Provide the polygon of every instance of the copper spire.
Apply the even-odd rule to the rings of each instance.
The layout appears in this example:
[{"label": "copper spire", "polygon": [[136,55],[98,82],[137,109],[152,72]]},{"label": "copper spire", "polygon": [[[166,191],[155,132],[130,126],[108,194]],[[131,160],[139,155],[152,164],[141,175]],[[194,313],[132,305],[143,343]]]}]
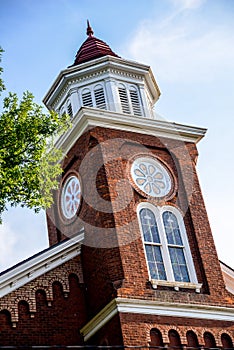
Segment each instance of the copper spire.
[{"label": "copper spire", "polygon": [[93,36],[94,33],[90,25],[89,20],[87,20],[87,32],[86,32],[89,37]]}]

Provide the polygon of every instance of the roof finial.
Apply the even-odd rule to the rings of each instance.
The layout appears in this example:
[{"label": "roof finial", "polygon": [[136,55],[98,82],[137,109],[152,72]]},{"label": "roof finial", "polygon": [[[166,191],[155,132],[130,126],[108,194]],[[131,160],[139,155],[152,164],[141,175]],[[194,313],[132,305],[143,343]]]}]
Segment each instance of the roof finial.
[{"label": "roof finial", "polygon": [[94,33],[90,25],[89,20],[87,20],[87,32],[86,32],[89,37],[93,36]]}]

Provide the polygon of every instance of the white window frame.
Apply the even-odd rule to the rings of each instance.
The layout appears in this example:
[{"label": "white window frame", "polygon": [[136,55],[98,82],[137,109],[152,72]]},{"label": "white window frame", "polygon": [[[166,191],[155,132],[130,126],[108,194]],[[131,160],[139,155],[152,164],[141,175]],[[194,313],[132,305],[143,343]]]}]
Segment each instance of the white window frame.
[{"label": "white window frame", "polygon": [[[132,84],[128,84],[121,82],[119,82],[117,88],[118,86],[118,91],[119,101],[122,112],[122,113],[139,117],[143,117],[143,108],[141,98],[139,91],[139,87],[136,85]],[[128,108],[130,113],[124,112],[120,96],[119,89],[122,89],[126,91],[126,95],[127,99],[126,108]],[[138,99],[139,105],[139,109],[140,113],[134,113],[133,101],[130,92],[133,91],[136,93]]]},{"label": "white window frame", "polygon": [[[154,289],[159,285],[162,285],[174,287],[175,290],[179,290],[179,288],[184,288],[195,289],[199,294],[202,284],[198,283],[195,269],[189,244],[182,214],[180,210],[173,206],[166,205],[161,207],[152,204],[148,202],[143,202],[138,205],[137,209],[137,213],[143,245],[148,272],[149,278]],[[165,269],[167,278],[167,280],[156,280],[151,278],[150,272],[149,268],[146,254],[144,237],[143,232],[140,215],[140,211],[145,208],[150,210],[154,213],[160,239],[161,245],[161,251]],[[167,211],[172,212],[176,216],[179,226],[182,240],[183,244],[183,250],[188,271],[190,282],[181,282],[175,280],[173,271],[168,247],[171,244],[168,244],[165,230],[163,222],[163,213]]]}]

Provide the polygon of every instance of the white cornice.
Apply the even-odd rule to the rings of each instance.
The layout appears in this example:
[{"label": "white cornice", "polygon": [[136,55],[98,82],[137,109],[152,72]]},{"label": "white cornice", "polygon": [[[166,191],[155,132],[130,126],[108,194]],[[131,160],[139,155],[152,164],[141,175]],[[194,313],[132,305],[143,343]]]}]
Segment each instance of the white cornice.
[{"label": "white cornice", "polygon": [[36,278],[49,271],[57,267],[67,261],[75,257],[80,254],[80,250],[81,244],[84,238],[84,234],[82,231],[80,234],[53,247],[47,249],[43,252],[38,254],[11,268],[7,270],[0,275],[0,298],[7,294],[15,290]]},{"label": "white cornice", "polygon": [[116,299],[114,299],[109,303],[95,316],[80,330],[80,332],[83,336],[84,337],[84,341],[86,341],[107,323],[112,317],[118,313],[118,309],[116,303]]},{"label": "white cornice", "polygon": [[177,317],[188,318],[203,319],[229,321],[234,322],[234,308],[221,307],[208,305],[188,304],[165,302],[146,300],[122,298],[114,299],[83,327],[80,332],[84,337],[85,342],[90,338],[110,320],[116,313],[124,313],[141,314],[161,316]]},{"label": "white cornice", "polygon": [[83,107],[78,112],[72,121],[72,127],[56,141],[56,147],[62,149],[65,154],[67,153],[81,135],[87,130],[93,127],[100,126],[100,127],[109,128],[154,136],[196,143],[200,141],[204,136],[206,132],[206,129],[179,124],[153,119],[144,118],[131,115],[128,115],[111,111],[106,111],[99,109]]},{"label": "white cornice", "polygon": [[54,101],[65,87],[72,81],[77,80],[82,80],[92,76],[98,74],[99,71],[102,72],[110,68],[115,71],[124,74],[139,76],[144,76],[146,80],[153,97],[154,104],[160,95],[160,91],[152,72],[149,66],[132,61],[126,60],[108,55],[103,57],[92,60],[79,65],[69,67],[66,69],[61,71],[57,77],[49,90],[45,96],[43,101],[49,109],[54,102]]},{"label": "white cornice", "polygon": [[221,270],[227,274],[234,280],[234,270],[230,267],[224,263],[220,261]]},{"label": "white cornice", "polygon": [[234,294],[234,271],[233,269],[222,262],[220,260],[220,264],[223,275],[224,280],[226,288],[230,293]]}]

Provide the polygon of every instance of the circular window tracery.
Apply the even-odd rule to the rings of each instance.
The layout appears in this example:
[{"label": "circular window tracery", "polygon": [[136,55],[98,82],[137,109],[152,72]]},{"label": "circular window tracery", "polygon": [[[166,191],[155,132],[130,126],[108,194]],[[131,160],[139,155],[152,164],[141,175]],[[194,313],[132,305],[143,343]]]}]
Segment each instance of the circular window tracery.
[{"label": "circular window tracery", "polygon": [[78,177],[74,175],[73,175],[69,177],[68,177],[63,186],[61,196],[61,207],[62,213],[66,219],[70,219],[74,217],[80,205],[81,197],[81,186],[80,181]]},{"label": "circular window tracery", "polygon": [[172,182],[171,177],[165,167],[157,160],[153,158],[149,157],[142,157],[135,159],[132,165],[131,170],[131,174],[134,182],[138,188],[146,194],[158,198],[166,196],[171,190],[172,186]]}]

